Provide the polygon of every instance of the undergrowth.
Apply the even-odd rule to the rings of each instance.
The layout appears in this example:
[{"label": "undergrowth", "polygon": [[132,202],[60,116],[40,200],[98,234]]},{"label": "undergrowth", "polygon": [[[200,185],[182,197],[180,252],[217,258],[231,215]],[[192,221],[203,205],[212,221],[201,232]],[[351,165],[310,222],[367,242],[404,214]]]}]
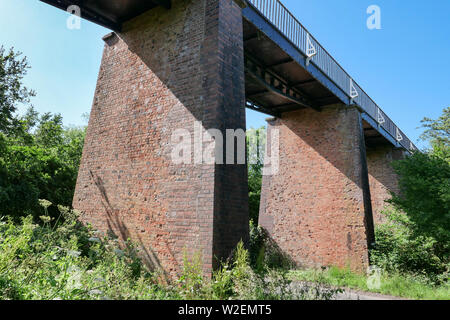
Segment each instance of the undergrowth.
[{"label": "undergrowth", "polygon": [[450,285],[448,282],[440,285],[433,285],[425,278],[422,279],[414,276],[397,273],[382,272],[379,281],[379,287],[371,286],[367,275],[354,273],[348,269],[344,269],[332,267],[325,270],[297,270],[289,272],[289,279],[296,281],[305,281],[319,283],[335,287],[348,288],[377,293],[413,299],[438,300],[450,300]]},{"label": "undergrowth", "polygon": [[[149,270],[139,257],[139,248],[130,241],[120,242],[114,236],[101,237],[92,227],[83,225],[79,220],[79,213],[62,206],[57,206],[60,214],[55,220],[48,215],[48,210],[52,205],[49,201],[40,200],[44,213],[40,218],[40,223],[36,223],[31,216],[22,218],[20,223],[7,217],[0,218],[0,299],[27,300],[96,300],[115,299],[119,300],[160,299],[180,299],[184,300],[205,299],[248,299],[253,300],[276,299],[328,299],[334,294],[334,290],[323,290],[315,286],[296,286],[289,280],[287,268],[276,268],[265,260],[266,254],[259,254],[253,264],[249,251],[244,248],[244,244],[240,241],[231,259],[221,264],[211,277],[205,276],[202,270],[202,258],[200,254],[185,255],[183,268],[177,280],[167,282],[162,280],[162,272]],[[258,244],[262,245],[265,241],[261,234]],[[250,249],[256,250],[254,242]],[[254,232],[261,232],[252,227]]]}]

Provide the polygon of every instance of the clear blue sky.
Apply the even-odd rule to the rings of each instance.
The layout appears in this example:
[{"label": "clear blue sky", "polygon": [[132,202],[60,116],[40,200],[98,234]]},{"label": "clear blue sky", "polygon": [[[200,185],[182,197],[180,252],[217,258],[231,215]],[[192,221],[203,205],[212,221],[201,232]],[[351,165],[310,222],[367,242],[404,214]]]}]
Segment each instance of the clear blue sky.
[{"label": "clear blue sky", "polygon": [[[450,106],[450,0],[421,1],[381,0],[284,0],[283,2],[360,85],[411,139],[416,141],[421,131],[416,129],[423,117],[437,118],[445,106]],[[26,85],[36,90],[38,96],[31,101],[39,112],[61,113],[66,124],[83,125],[81,114],[90,111],[103,49],[102,37],[108,30],[86,21],[82,21],[81,30],[70,30],[66,28],[67,14],[37,0],[0,0],[0,43],[7,47],[13,46],[27,56],[32,66],[25,80]],[[381,8],[381,30],[370,30],[366,27],[367,7],[374,4]],[[265,124],[266,115],[248,111],[248,126],[258,127]]]}]

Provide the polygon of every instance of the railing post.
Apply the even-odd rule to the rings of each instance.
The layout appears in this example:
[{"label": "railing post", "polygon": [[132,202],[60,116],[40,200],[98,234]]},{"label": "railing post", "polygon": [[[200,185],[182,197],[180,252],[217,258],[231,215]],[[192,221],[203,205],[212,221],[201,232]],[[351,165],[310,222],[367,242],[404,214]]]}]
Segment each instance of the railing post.
[{"label": "railing post", "polygon": [[381,125],[385,123],[385,119],[381,113],[380,108],[377,108],[377,122],[379,129]]},{"label": "railing post", "polygon": [[[305,57],[305,66],[308,67],[313,59],[316,67],[321,71],[341,89],[349,98],[349,104],[353,105],[355,99],[361,95],[359,102],[359,107],[378,123],[378,128],[383,127],[389,133],[390,137],[400,145],[399,141],[403,141],[404,148],[408,150],[408,144],[409,140],[405,140],[401,134],[396,136],[395,126],[386,114],[383,115],[377,104],[361,89],[329,53],[311,36],[307,30],[284,6],[279,0],[242,0],[253,7],[271,23],[273,24],[278,31],[294,44]],[[376,106],[377,110],[372,109],[372,103]],[[347,87],[349,78],[350,84],[350,88]],[[306,43],[305,47],[302,46]]]},{"label": "railing post", "polygon": [[396,139],[399,144],[403,139],[403,137],[398,128],[397,126],[396,129]]},{"label": "railing post", "polygon": [[317,53],[317,51],[311,40],[309,33],[307,33],[306,52],[306,66],[309,66],[311,60]]},{"label": "railing post", "polygon": [[355,86],[352,78],[350,78],[350,92],[349,94],[351,99],[350,100],[350,104],[353,104],[353,100],[359,96],[359,94]]}]

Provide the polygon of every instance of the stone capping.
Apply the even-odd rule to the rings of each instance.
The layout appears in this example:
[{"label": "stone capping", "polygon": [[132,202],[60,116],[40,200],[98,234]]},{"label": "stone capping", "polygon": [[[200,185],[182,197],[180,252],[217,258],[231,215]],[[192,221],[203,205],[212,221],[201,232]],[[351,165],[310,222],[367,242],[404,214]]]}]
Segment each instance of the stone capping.
[{"label": "stone capping", "polygon": [[106,42],[108,40],[116,36],[115,32],[111,32],[102,37],[102,40]]}]

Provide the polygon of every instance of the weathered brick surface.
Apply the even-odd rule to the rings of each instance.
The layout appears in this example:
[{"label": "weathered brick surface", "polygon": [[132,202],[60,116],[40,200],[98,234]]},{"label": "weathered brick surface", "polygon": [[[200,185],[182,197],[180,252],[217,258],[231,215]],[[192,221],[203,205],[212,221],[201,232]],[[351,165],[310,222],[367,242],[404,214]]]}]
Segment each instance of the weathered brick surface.
[{"label": "weathered brick surface", "polygon": [[392,166],[392,161],[404,158],[404,151],[395,148],[391,145],[386,144],[367,149],[367,158],[372,205],[375,224],[379,224],[385,221],[385,216],[380,212],[388,205],[385,201],[391,198],[390,192],[398,193],[398,178]]},{"label": "weathered brick surface", "polygon": [[334,265],[342,267],[350,266],[353,270],[364,270],[368,264],[368,245],[364,201],[364,183],[362,166],[361,147],[360,115],[357,109],[339,106],[332,106],[319,113],[310,109],[306,109],[283,114],[281,119],[269,121],[268,130],[280,129],[280,156],[279,173],[272,176],[264,176],[263,181],[260,217],[260,225],[266,228],[271,236],[283,251],[289,255],[299,266],[316,267]]},{"label": "weathered brick surface", "polygon": [[202,252],[204,272],[210,273],[215,258],[226,257],[242,237],[245,241],[248,236],[248,197],[246,165],[174,165],[171,160],[171,136],[174,129],[183,128],[193,133],[195,121],[202,121],[205,129],[216,128],[221,130],[245,127],[245,93],[243,59],[242,20],[240,8],[231,0],[174,0],[172,10],[154,9],[126,23],[122,33],[105,38],[106,42],[88,129],[73,205],[83,212],[83,219],[103,231],[111,230],[123,239],[131,238],[142,245],[144,257],[149,264],[164,269],[168,277],[176,275],[182,267],[183,253]]}]

